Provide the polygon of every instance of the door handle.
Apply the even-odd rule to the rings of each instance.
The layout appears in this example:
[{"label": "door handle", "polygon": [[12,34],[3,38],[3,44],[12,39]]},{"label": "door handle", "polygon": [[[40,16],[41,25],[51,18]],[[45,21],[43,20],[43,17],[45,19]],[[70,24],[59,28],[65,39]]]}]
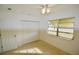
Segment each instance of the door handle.
[{"label": "door handle", "polygon": [[16,37],[16,35],[13,36]]},{"label": "door handle", "polygon": [[0,36],[1,38],[1,34],[0,32]]}]

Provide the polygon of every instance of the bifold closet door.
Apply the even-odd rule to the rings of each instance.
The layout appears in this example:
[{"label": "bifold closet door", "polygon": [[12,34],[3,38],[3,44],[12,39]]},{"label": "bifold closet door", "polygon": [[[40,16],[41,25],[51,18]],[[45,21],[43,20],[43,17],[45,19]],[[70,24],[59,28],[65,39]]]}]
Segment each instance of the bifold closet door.
[{"label": "bifold closet door", "polygon": [[39,21],[22,21],[21,24],[21,31],[22,29],[20,37],[20,43],[21,45],[24,44],[34,41],[39,39],[39,35],[40,23]]},{"label": "bifold closet door", "polygon": [[1,41],[1,36],[0,38],[0,54],[2,51],[1,44],[2,46],[1,42],[2,43]]},{"label": "bifold closet door", "polygon": [[12,33],[14,32],[6,31],[8,30],[2,32],[2,40],[1,38],[3,47],[3,52],[11,50],[17,48],[17,42],[14,34]]},{"label": "bifold closet door", "polygon": [[0,32],[0,53],[2,53],[3,49],[2,41],[1,36],[1,29]]}]

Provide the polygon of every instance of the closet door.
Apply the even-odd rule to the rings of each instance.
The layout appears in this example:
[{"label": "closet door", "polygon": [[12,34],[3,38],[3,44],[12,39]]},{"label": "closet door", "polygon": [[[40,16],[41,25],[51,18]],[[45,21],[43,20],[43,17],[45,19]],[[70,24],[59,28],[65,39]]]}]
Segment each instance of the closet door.
[{"label": "closet door", "polygon": [[3,31],[2,34],[2,42],[3,48],[3,52],[17,48],[17,43],[15,35],[11,32],[9,31]]},{"label": "closet door", "polygon": [[3,49],[3,47],[1,37],[1,30],[0,33],[0,53],[2,53]]},{"label": "closet door", "polygon": [[1,38],[1,34],[0,36],[0,54],[2,51],[2,45]]},{"label": "closet door", "polygon": [[39,39],[39,35],[40,23],[39,21],[22,21],[21,24],[21,28],[22,30],[20,38],[21,37],[20,43],[21,45],[24,44],[34,41]]}]

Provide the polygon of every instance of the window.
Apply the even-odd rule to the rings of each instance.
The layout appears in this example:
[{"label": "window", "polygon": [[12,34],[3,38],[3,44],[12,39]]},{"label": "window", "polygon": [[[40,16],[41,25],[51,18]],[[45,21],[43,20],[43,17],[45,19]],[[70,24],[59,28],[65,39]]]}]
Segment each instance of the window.
[{"label": "window", "polygon": [[58,24],[58,20],[49,20],[48,23],[48,33],[55,35],[57,35],[57,30]]},{"label": "window", "polygon": [[54,20],[49,20],[48,23],[48,33],[51,34],[58,36],[60,36],[73,39],[74,26],[74,19],[75,21],[74,17],[70,17],[72,18],[66,18]]}]

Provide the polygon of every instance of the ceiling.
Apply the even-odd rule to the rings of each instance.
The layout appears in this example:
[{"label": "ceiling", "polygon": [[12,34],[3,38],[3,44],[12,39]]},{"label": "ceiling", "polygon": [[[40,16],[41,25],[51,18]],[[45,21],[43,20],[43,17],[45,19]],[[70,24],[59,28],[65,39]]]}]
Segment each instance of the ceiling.
[{"label": "ceiling", "polygon": [[[31,14],[29,13],[39,13],[40,14],[41,13],[41,9],[43,4],[0,4],[0,12],[6,12],[19,13],[25,14],[27,13]],[[49,8],[53,8],[56,4],[49,4],[48,6]],[[11,8],[11,10],[8,10],[8,8]]]},{"label": "ceiling", "polygon": [[[42,8],[42,4],[3,4],[1,5],[0,6],[1,7],[9,7],[10,8],[12,7],[15,8],[13,7],[17,8],[15,7],[20,8]],[[51,8],[56,4],[49,4],[48,7],[52,7]]]}]

